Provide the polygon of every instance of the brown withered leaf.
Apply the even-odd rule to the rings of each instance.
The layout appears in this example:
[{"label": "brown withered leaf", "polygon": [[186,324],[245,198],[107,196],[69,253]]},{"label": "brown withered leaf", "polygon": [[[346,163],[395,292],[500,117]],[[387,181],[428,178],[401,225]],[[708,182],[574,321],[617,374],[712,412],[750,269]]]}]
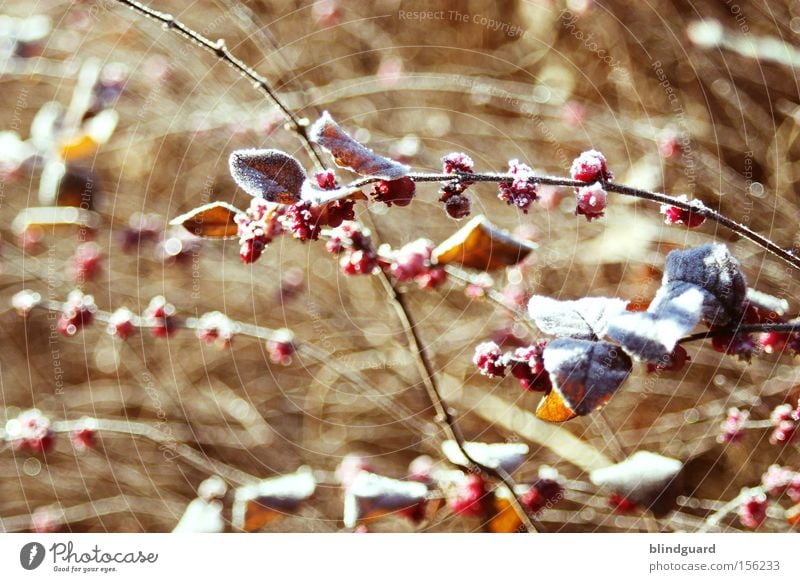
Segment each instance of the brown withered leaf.
[{"label": "brown withered leaf", "polygon": [[433,260],[440,264],[454,264],[469,268],[486,271],[494,270],[515,265],[522,261],[537,247],[534,243],[520,239],[492,225],[484,215],[477,215],[450,237],[437,246],[433,253]]},{"label": "brown withered leaf", "polygon": [[306,172],[300,163],[293,157],[282,151],[274,149],[246,149],[233,151],[229,158],[229,170],[236,183],[247,193],[254,197],[261,197],[268,201],[284,204],[292,204],[299,199],[302,186],[306,178]]},{"label": "brown withered leaf", "polygon": [[193,235],[206,238],[231,238],[237,236],[237,225],[234,219],[236,215],[242,212],[231,204],[221,201],[217,201],[193,209],[171,220],[169,225],[182,226]]}]

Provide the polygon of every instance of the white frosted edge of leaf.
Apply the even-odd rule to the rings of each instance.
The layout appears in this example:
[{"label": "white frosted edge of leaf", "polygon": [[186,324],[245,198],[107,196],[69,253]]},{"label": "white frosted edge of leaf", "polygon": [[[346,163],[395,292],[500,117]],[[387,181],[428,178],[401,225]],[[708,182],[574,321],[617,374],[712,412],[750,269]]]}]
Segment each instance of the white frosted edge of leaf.
[{"label": "white frosted edge of leaf", "polygon": [[789,310],[789,304],[787,300],[750,288],[748,288],[746,294],[747,300],[759,307],[774,312],[778,315],[783,315]]},{"label": "white frosted edge of leaf", "polygon": [[223,507],[221,502],[216,500],[212,501],[208,501],[197,497],[188,504],[183,515],[173,530],[173,533],[223,533],[225,525],[222,515]]},{"label": "white frosted edge of leaf", "polygon": [[624,461],[611,466],[594,470],[590,474],[590,481],[597,486],[604,486],[618,483],[630,479],[630,488],[635,488],[636,484],[648,485],[667,481],[675,477],[681,470],[684,465],[681,461],[655,453],[647,451],[638,451]]},{"label": "white frosted edge of leaf", "polygon": [[362,470],[354,479],[345,492],[343,520],[346,527],[350,528],[354,527],[360,519],[367,516],[374,510],[394,511],[424,501],[428,495],[428,488],[424,483],[394,479]]},{"label": "white frosted edge of leaf", "polygon": [[234,495],[237,500],[248,500],[263,497],[267,498],[304,500],[312,496],[316,488],[316,481],[312,471],[309,467],[303,466],[294,473],[267,479],[252,484],[239,487]]},{"label": "white frosted edge of leaf", "polygon": [[308,178],[303,183],[301,188],[300,197],[302,200],[311,202],[320,205],[346,198],[360,191],[360,189],[345,186],[331,190],[320,189],[314,182],[314,178]]},{"label": "white frosted edge of leaf", "polygon": [[[463,444],[469,456],[481,465],[494,469],[502,468],[508,473],[513,473],[525,462],[530,449],[526,443],[494,443],[468,442]],[[469,465],[469,461],[463,454],[455,441],[447,440],[442,443],[441,448],[446,457],[453,463],[465,467]]]}]

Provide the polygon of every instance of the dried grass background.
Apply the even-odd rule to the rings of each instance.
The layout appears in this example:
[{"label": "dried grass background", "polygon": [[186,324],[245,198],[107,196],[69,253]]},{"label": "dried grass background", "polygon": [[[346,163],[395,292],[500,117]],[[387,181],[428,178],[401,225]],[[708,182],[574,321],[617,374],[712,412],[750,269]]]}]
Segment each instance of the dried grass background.
[{"label": "dried grass background", "polygon": [[[271,364],[262,343],[241,336],[229,352],[206,347],[188,330],[162,341],[141,333],[122,345],[97,325],[70,339],[51,338],[50,321],[42,311],[23,321],[7,306],[0,314],[0,423],[35,405],[55,420],[92,416],[150,423],[207,456],[261,477],[290,472],[302,464],[332,472],[345,453],[365,452],[383,474],[402,478],[409,461],[423,452],[440,459],[438,430],[399,326],[377,278],[345,278],[321,245],[280,238],[252,267],[239,262],[237,244],[208,242],[181,265],[158,260],[153,244],[122,253],[119,235],[134,212],[156,213],[168,219],[210,199],[247,204],[227,173],[227,155],[238,147],[277,147],[306,160],[298,142],[249,83],[216,59],[113,2],[3,2],[0,12],[20,16],[47,13],[55,25],[40,58],[4,61],[0,78],[0,130],[17,121],[24,136],[36,110],[48,100],[69,101],[78,64],[91,57],[126,65],[130,77],[117,106],[121,122],[113,138],[86,164],[96,171],[103,225],[95,238],[103,250],[103,274],[83,287],[105,311],[124,305],[140,313],[154,295],[163,294],[186,316],[217,309],[236,319],[276,328],[285,327],[364,375],[369,384],[355,387],[325,365],[297,356],[289,367]],[[604,152],[620,182],[672,193],[689,193],[785,246],[798,246],[798,85],[793,69],[768,51],[746,57],[729,48],[703,47],[689,42],[686,29],[699,18],[718,18],[727,39],[772,37],[788,44],[783,57],[796,58],[800,3],[741,1],[739,22],[729,2],[591,2],[572,28],[565,26],[561,1],[339,2],[339,24],[320,25],[312,3],[296,1],[150,0],[150,6],[172,13],[211,38],[225,37],[232,51],[267,77],[295,111],[313,121],[324,108],[377,151],[404,156],[416,169],[435,170],[443,154],[460,149],[472,156],[478,169],[501,170],[515,157],[546,173],[565,175],[573,156],[592,146]],[[551,531],[696,530],[708,512],[734,497],[774,462],[798,467],[797,450],[769,445],[767,431],[751,431],[740,446],[717,445],[718,426],[730,405],[752,409],[753,418],[767,418],[773,407],[796,394],[797,371],[790,357],[764,356],[747,366],[697,343],[690,348],[691,366],[681,373],[650,378],[638,370],[603,412],[550,429],[532,418],[539,396],[523,394],[512,380],[494,381],[477,375],[470,361],[475,345],[507,322],[491,303],[469,300],[455,282],[438,291],[414,291],[410,302],[446,393],[469,440],[523,440],[532,446],[522,479],[549,463],[570,479],[589,485],[585,471],[569,460],[581,452],[567,434],[612,460],[642,448],[691,461],[681,511],[655,525],[645,518],[612,516],[601,496],[572,491],[568,500],[542,516]],[[492,184],[474,186],[474,209],[504,228],[534,227],[540,247],[526,271],[526,291],[562,298],[607,294],[645,302],[658,286],[663,258],[670,249],[713,240],[726,242],[743,264],[750,285],[788,299],[797,313],[798,279],[784,264],[710,223],[693,232],[663,225],[656,206],[612,195],[606,218],[590,223],[573,215],[572,200],[523,215],[497,200]],[[63,531],[170,531],[208,473],[164,455],[155,443],[137,437],[104,433],[96,450],[77,456],[64,440],[45,461],[7,450],[0,453],[0,518],[7,529],[26,528],[26,517],[39,507],[69,514]],[[65,269],[78,241],[69,232],[48,234],[44,253],[24,253],[9,225],[20,210],[37,204],[38,171],[2,186],[2,302],[24,287],[61,300],[74,287]],[[369,207],[382,240],[397,246],[421,236],[440,242],[458,228],[437,203],[435,185],[423,185],[410,208]],[[273,524],[272,531],[336,531],[342,529],[340,492],[330,480],[301,514]],[[670,129],[689,135],[682,154],[666,159],[659,154],[659,139]],[[427,530],[475,531],[481,524],[443,514]],[[683,110],[676,113],[652,64],[659,60]],[[616,60],[613,68],[576,37],[588,34]],[[414,10],[443,10],[445,18],[420,20],[401,16]],[[377,530],[408,531],[408,522],[394,518],[376,525]],[[302,272],[300,291],[288,298],[280,287]],[[585,109],[585,121],[570,125],[565,112],[576,105]],[[497,31],[473,20],[477,15],[509,25]],[[56,389],[55,357],[64,364],[63,390]],[[157,67],[169,67],[165,81],[153,80]],[[449,16],[448,10],[467,15],[467,23]],[[723,529],[740,527],[731,516]]]}]

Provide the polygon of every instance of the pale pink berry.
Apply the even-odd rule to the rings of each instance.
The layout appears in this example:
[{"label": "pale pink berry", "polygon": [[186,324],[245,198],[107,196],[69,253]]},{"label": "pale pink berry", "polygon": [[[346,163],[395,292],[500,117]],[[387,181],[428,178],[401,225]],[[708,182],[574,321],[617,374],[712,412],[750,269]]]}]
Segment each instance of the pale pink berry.
[{"label": "pale pink berry", "polygon": [[143,315],[146,325],[150,328],[151,332],[155,337],[162,338],[170,336],[178,327],[178,321],[175,312],[175,307],[171,304],[162,296],[155,296],[150,302]]},{"label": "pale pink berry", "polygon": [[296,350],[294,342],[294,335],[289,329],[282,329],[276,331],[273,338],[267,341],[267,351],[272,362],[281,365],[289,365],[292,361],[292,356]]},{"label": "pale pink berry", "polygon": [[225,314],[217,311],[203,314],[198,322],[196,331],[199,339],[205,343],[214,344],[221,349],[226,349],[231,346],[235,333],[234,324]]},{"label": "pale pink berry", "polygon": [[779,465],[771,465],[762,476],[762,484],[765,491],[770,495],[778,497],[784,493],[790,485],[795,484],[800,485],[800,473]]},{"label": "pale pink berry", "polygon": [[577,189],[576,196],[577,207],[576,208],[576,215],[582,215],[586,217],[587,221],[602,217],[607,206],[608,197],[607,193],[600,182],[596,182],[588,186],[584,186]]},{"label": "pale pink berry", "polygon": [[127,339],[135,330],[134,320],[135,316],[129,309],[122,307],[114,312],[109,318],[107,330],[109,334],[122,340]]},{"label": "pale pink berry", "polygon": [[739,442],[742,438],[745,431],[745,427],[750,415],[748,411],[735,408],[730,408],[726,419],[721,425],[722,432],[717,441],[723,443],[732,443]]},{"label": "pale pink berry", "polygon": [[765,494],[761,492],[757,492],[748,496],[741,504],[738,511],[740,522],[746,527],[752,529],[756,529],[762,525],[767,517],[767,509],[769,503]]},{"label": "pale pink berry", "polygon": [[12,448],[19,451],[27,451],[33,453],[46,453],[52,450],[55,443],[55,434],[51,428],[50,420],[37,409],[31,409],[21,413],[17,418],[8,421],[5,428],[6,439],[10,441]]},{"label": "pale pink berry", "polygon": [[74,290],[69,293],[67,300],[64,304],[62,314],[58,322],[57,327],[58,331],[63,335],[69,337],[73,336],[82,328],[92,323],[96,309],[94,298],[90,295],[86,295],[79,290]]},{"label": "pale pink berry", "polygon": [[80,452],[84,452],[95,447],[96,441],[96,422],[94,419],[84,418],[78,427],[73,430],[70,434],[70,439],[76,451]]},{"label": "pale pink berry", "polygon": [[77,247],[74,255],[71,260],[70,274],[76,282],[81,283],[93,280],[100,272],[100,265],[101,255],[100,248],[95,242],[91,241],[83,243]]}]

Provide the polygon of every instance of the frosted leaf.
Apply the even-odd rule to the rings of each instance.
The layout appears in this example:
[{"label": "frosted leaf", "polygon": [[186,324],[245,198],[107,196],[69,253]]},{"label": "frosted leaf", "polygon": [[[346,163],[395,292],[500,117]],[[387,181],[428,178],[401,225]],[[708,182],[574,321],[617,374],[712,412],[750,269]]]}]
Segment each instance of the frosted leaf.
[{"label": "frosted leaf", "polygon": [[321,116],[309,129],[309,136],[312,141],[318,144],[331,154],[337,166],[349,169],[357,174],[389,180],[393,180],[407,176],[410,171],[410,167],[377,154],[354,139],[343,130],[333,119],[326,110]]},{"label": "frosted leaf", "polygon": [[[724,244],[708,244],[695,248],[672,252],[667,256],[662,286],[667,287],[671,284],[680,282],[692,284],[702,289],[707,293],[704,298],[702,312],[703,318],[709,323],[716,325],[725,325],[740,315],[747,290],[747,286],[738,261],[730,253]],[[669,293],[663,300],[668,299]]]},{"label": "frosted leaf", "polygon": [[189,503],[183,515],[178,523],[173,530],[174,533],[223,533],[225,524],[222,514],[223,510],[223,505],[220,501],[216,500],[207,501],[206,499],[197,498]]},{"label": "frosted leaf", "polygon": [[620,463],[592,471],[589,478],[595,485],[607,488],[642,507],[649,508],[655,515],[664,515],[673,507],[678,489],[683,463],[678,460],[647,451],[639,451]]},{"label": "frosted leaf", "polygon": [[658,361],[668,356],[674,349],[679,339],[694,328],[700,319],[707,293],[696,286],[684,283],[674,283],[660,290],[647,312],[630,312],[620,313],[609,322],[608,337],[619,343],[626,352],[640,359],[651,361]]},{"label": "frosted leaf", "polygon": [[550,376],[552,389],[540,403],[536,413],[542,419],[552,421],[562,421],[577,416],[586,415],[606,404],[628,377],[632,368],[632,361],[619,347],[609,343],[568,338],[558,338],[548,344],[543,353],[544,365]]},{"label": "frosted leaf", "polygon": [[534,296],[529,300],[528,307],[529,315],[540,330],[544,333],[558,337],[570,337],[578,339],[597,339],[606,335],[609,320],[625,310],[627,301],[615,298],[593,297],[588,297],[572,301],[561,301],[543,296]]},{"label": "frosted leaf", "polygon": [[306,178],[305,170],[296,159],[282,151],[273,149],[245,149],[232,152],[229,159],[229,167],[231,175],[239,186],[251,196],[263,198],[271,202],[276,202],[284,204],[291,204],[299,199],[303,183]]},{"label": "frosted leaf", "polygon": [[345,492],[343,524],[349,528],[355,527],[360,520],[405,509],[423,502],[427,499],[428,487],[424,484],[419,482],[398,480],[361,470],[355,477]]},{"label": "frosted leaf", "polygon": [[306,179],[303,183],[300,196],[302,200],[308,201],[316,205],[320,205],[350,197],[360,192],[359,188],[344,186],[332,189],[324,189],[319,187],[315,179]]},{"label": "frosted leaf", "polygon": [[232,519],[234,527],[246,531],[255,531],[288,513],[292,513],[298,510],[302,503],[308,499],[314,494],[316,487],[316,482],[310,467],[301,467],[295,473],[263,480],[257,483],[240,487],[235,492]]},{"label": "frosted leaf", "polygon": [[[528,444],[521,443],[496,443],[466,442],[464,446],[469,456],[482,466],[494,469],[502,468],[506,472],[510,474],[517,470],[525,461],[529,452]],[[446,457],[453,463],[468,468],[469,462],[459,448],[456,442],[451,440],[447,440],[442,443],[442,450]]]}]

